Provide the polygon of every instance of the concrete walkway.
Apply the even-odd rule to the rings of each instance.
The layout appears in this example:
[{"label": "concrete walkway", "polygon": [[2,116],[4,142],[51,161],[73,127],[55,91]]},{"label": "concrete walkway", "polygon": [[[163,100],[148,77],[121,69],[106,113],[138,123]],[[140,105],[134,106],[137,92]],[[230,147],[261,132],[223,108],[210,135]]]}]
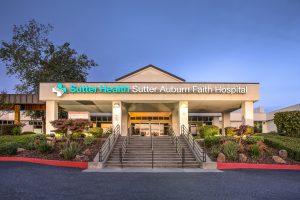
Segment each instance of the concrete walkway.
[{"label": "concrete walkway", "polygon": [[114,172],[121,173],[119,172],[130,173],[179,173],[200,173],[223,172],[223,171],[215,169],[208,169],[190,168],[152,168],[154,169],[150,168],[105,168],[101,169],[87,169],[82,171],[85,172],[96,172],[105,173],[109,172],[109,173]]}]

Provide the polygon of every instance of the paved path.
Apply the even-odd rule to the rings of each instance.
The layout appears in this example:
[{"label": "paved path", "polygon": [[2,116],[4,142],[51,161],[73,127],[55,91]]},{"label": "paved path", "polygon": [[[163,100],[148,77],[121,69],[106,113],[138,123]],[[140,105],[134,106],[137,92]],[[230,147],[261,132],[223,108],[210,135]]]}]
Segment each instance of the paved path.
[{"label": "paved path", "polygon": [[47,166],[27,163],[7,162],[0,162],[0,200],[29,199],[50,200],[102,199],[100,200],[110,199],[123,200],[130,199],[143,200],[152,199],[156,200],[163,199],[181,200],[194,199],[228,199],[232,200],[263,199],[293,200],[300,199],[300,171],[251,170],[245,170],[225,171],[222,173],[108,173],[84,173],[77,169]]}]

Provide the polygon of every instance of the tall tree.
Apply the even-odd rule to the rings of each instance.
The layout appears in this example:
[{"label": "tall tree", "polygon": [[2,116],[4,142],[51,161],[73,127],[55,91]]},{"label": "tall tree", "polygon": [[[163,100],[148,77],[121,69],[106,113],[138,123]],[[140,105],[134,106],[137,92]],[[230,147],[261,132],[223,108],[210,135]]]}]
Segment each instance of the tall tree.
[{"label": "tall tree", "polygon": [[10,110],[12,110],[12,106],[7,100],[7,95],[6,90],[5,92],[4,90],[0,92],[0,117],[1,117],[13,111]]},{"label": "tall tree", "polygon": [[[32,19],[26,25],[14,25],[13,30],[13,35],[11,41],[2,41],[0,48],[0,59],[5,63],[8,75],[17,77],[21,83],[16,85],[15,89],[17,93],[38,93],[39,82],[86,82],[89,68],[97,66],[94,60],[88,58],[88,56],[84,54],[78,54],[75,49],[70,48],[70,43],[66,42],[61,45],[56,45],[48,39],[48,35],[54,28],[48,24],[41,24]],[[29,114],[33,117],[44,117],[45,112],[32,112]]]},{"label": "tall tree", "polygon": [[18,93],[37,93],[38,91],[39,82],[45,82],[50,81],[63,82],[74,81],[85,82],[88,74],[87,71],[92,67],[97,66],[97,64],[85,54],[78,54],[75,49],[70,48],[70,43],[67,42],[61,45],[56,45],[48,39],[48,34],[54,29],[50,24],[45,25],[39,23],[34,20],[30,20],[28,24],[13,27],[13,35],[12,40],[7,42],[3,41],[1,42],[0,53],[0,58],[6,65],[8,75],[17,77],[21,83],[15,86]]}]

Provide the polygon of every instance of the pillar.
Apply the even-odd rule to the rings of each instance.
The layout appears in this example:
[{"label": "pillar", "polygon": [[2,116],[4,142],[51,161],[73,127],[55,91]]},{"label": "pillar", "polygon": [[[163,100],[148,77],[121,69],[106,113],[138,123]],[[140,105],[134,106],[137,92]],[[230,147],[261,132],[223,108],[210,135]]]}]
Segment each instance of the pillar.
[{"label": "pillar", "polygon": [[230,117],[230,112],[226,112],[222,113],[222,135],[225,136],[225,129],[226,127],[230,127],[231,126]]},{"label": "pillar", "polygon": [[120,101],[113,101],[112,104],[112,127],[113,129],[117,126],[119,125],[120,127],[120,131],[122,127],[122,102]]},{"label": "pillar", "polygon": [[58,119],[58,103],[55,101],[46,101],[46,134],[50,134],[55,128],[52,126],[50,122],[55,120]]},{"label": "pillar", "polygon": [[172,128],[176,135],[179,135],[180,133],[179,123],[179,119],[178,114],[179,114],[178,109],[178,103],[174,103],[174,107],[172,111],[171,119],[172,121]]},{"label": "pillar", "polygon": [[189,128],[188,119],[188,101],[180,101],[179,104],[179,112],[178,116],[179,120],[179,125],[180,131],[183,124],[187,129]]},{"label": "pillar", "polygon": [[249,101],[246,101],[242,103],[242,120],[244,125],[254,126],[254,119],[253,106],[253,102]]},{"label": "pillar", "polygon": [[21,105],[14,105],[14,123],[16,124],[20,124],[21,120],[20,118],[22,117],[20,115]]},{"label": "pillar", "polygon": [[122,110],[121,117],[122,115],[121,122],[121,134],[122,136],[126,136],[128,132],[128,110],[126,104],[123,102],[122,101],[121,108],[121,112]]}]

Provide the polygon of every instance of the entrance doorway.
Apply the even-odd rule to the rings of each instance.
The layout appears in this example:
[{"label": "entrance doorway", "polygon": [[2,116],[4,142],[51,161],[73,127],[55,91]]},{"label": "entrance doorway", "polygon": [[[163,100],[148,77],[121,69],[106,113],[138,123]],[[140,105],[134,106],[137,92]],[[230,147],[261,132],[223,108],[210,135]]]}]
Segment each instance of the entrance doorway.
[{"label": "entrance doorway", "polygon": [[171,113],[169,112],[129,112],[129,117],[130,129],[131,135],[142,136],[158,136],[169,135],[168,131],[171,124]]}]

